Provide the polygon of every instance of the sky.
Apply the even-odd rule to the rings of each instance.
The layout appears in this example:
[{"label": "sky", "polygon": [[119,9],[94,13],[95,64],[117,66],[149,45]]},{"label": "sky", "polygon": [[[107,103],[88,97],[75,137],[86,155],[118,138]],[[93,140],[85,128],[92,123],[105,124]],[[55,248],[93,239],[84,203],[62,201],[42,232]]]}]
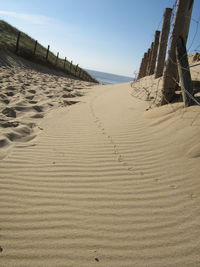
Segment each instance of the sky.
[{"label": "sky", "polygon": [[[134,77],[134,73],[138,71],[139,65],[144,53],[148,50],[154,38],[155,31],[162,28],[162,19],[165,7],[173,7],[175,0],[55,0],[36,0],[32,1],[24,0],[0,0],[0,18],[11,24],[40,42],[44,46],[50,45],[50,49],[55,53],[59,52],[60,56],[67,59],[84,68],[127,76]],[[191,54],[200,49],[200,0],[194,0],[194,4],[188,42],[187,46]]]}]

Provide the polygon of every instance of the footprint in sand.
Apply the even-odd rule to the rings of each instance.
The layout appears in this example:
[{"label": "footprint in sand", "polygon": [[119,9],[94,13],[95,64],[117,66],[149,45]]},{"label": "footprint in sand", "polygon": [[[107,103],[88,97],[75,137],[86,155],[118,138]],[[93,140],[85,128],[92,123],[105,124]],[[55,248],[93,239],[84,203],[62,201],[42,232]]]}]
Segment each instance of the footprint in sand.
[{"label": "footprint in sand", "polygon": [[9,142],[7,138],[3,137],[4,138],[0,137],[0,148],[2,148],[9,145]]},{"label": "footprint in sand", "polygon": [[31,107],[34,109],[38,112],[43,112],[43,107],[42,106],[38,106],[36,105]]},{"label": "footprint in sand", "polygon": [[22,138],[20,134],[12,132],[8,133],[7,132],[6,136],[10,141],[14,141],[18,140]]},{"label": "footprint in sand", "polygon": [[4,99],[0,99],[2,103],[7,104],[11,103],[10,102],[10,100],[6,98],[2,98]]},{"label": "footprint in sand", "polygon": [[28,83],[24,83],[24,86],[30,86],[32,84]]},{"label": "footprint in sand", "polygon": [[17,127],[19,124],[19,122],[15,121],[16,122],[2,121],[4,122],[0,122],[0,127],[6,128],[11,127]]},{"label": "footprint in sand", "polygon": [[4,89],[9,90],[13,91],[17,90],[17,88],[13,86],[9,86]]},{"label": "footprint in sand", "polygon": [[28,99],[32,100],[34,97],[34,95],[30,95],[25,97],[27,99]]},{"label": "footprint in sand", "polygon": [[70,92],[74,90],[70,88],[69,88],[63,88],[63,91],[68,92]]},{"label": "footprint in sand", "polygon": [[64,98],[66,98],[70,97],[69,94],[65,94],[61,96]]},{"label": "footprint in sand", "polygon": [[8,96],[14,96],[16,94],[12,91],[9,91],[4,93]]},{"label": "footprint in sand", "polygon": [[62,102],[66,105],[72,105],[80,102],[78,101],[64,101]]},{"label": "footprint in sand", "polygon": [[8,117],[11,117],[16,118],[16,111],[12,108],[10,108],[6,107],[6,108],[2,110],[2,114],[3,114]]},{"label": "footprint in sand", "polygon": [[36,91],[32,89],[28,90],[29,93],[36,94]]},{"label": "footprint in sand", "polygon": [[38,113],[40,114],[35,114],[31,116],[31,118],[40,119],[38,118],[43,118],[44,116],[44,114]]},{"label": "footprint in sand", "polygon": [[37,104],[38,101],[30,100],[29,103],[32,104]]}]

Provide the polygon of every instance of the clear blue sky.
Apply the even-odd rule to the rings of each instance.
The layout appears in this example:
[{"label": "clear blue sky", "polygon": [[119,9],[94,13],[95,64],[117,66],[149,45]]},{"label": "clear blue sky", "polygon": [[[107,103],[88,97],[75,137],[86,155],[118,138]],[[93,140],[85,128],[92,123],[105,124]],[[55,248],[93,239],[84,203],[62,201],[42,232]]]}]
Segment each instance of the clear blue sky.
[{"label": "clear blue sky", "polygon": [[[65,57],[84,68],[96,70],[129,76],[133,76],[134,71],[138,70],[141,58],[152,42],[155,30],[162,27],[161,21],[165,7],[172,7],[176,0],[55,0],[36,0],[32,1],[26,0],[0,0],[0,17],[31,36],[47,47],[49,43],[53,52],[60,52],[61,57]],[[197,25],[195,21],[200,19],[200,0],[195,0],[193,11],[190,34],[188,42],[188,47],[192,53],[195,49],[200,49],[200,30],[199,27],[194,42],[192,40],[196,31]]]}]

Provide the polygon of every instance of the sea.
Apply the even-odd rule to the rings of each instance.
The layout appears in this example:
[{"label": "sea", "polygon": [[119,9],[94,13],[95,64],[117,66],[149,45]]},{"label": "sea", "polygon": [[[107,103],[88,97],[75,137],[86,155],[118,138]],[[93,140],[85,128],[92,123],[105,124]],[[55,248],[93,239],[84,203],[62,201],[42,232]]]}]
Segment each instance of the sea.
[{"label": "sea", "polygon": [[87,72],[98,81],[103,84],[116,84],[129,82],[134,80],[133,79],[132,77],[123,76],[109,73],[108,73],[97,71],[86,69]]}]

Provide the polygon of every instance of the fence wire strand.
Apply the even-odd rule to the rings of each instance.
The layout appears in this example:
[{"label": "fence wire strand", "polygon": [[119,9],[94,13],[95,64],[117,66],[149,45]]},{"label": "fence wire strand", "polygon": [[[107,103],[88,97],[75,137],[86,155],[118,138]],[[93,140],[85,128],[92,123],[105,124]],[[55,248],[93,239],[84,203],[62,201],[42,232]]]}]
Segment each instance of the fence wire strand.
[{"label": "fence wire strand", "polygon": [[[164,98],[169,107],[174,111],[177,111],[174,107],[173,103],[169,102],[163,94],[163,90],[162,86],[163,82],[163,77],[155,79],[154,75],[149,76],[145,76],[132,82],[132,90],[131,95],[139,99],[144,100],[149,102],[149,106],[147,110],[157,106],[161,106],[161,98]],[[200,81],[200,72],[193,67],[200,65],[200,54],[197,53],[200,52],[200,44],[198,44],[192,49],[197,38],[199,30],[200,16],[197,19],[192,17],[191,22],[196,24],[193,36],[189,38],[191,39],[190,43],[187,47],[187,52],[194,55],[188,55],[189,65],[189,69],[184,70],[191,71],[191,75],[192,81]],[[172,8],[172,12],[170,24],[170,30],[167,47],[169,47],[172,37],[173,28],[175,20],[177,7],[178,3],[178,0],[176,0]],[[182,88],[189,98],[198,106],[200,106],[200,92],[197,91],[197,96],[194,94],[193,96],[186,88]],[[181,91],[179,90],[175,92],[175,96],[179,97],[179,101],[175,101],[180,103],[181,98]],[[179,79],[178,78],[174,80],[180,90]],[[177,62],[173,62],[172,58],[168,58],[177,66],[178,66]],[[183,108],[183,114],[188,108]],[[200,115],[200,110],[199,113],[194,120]],[[158,22],[158,29],[161,22]],[[196,53],[196,55],[193,54]]]}]

